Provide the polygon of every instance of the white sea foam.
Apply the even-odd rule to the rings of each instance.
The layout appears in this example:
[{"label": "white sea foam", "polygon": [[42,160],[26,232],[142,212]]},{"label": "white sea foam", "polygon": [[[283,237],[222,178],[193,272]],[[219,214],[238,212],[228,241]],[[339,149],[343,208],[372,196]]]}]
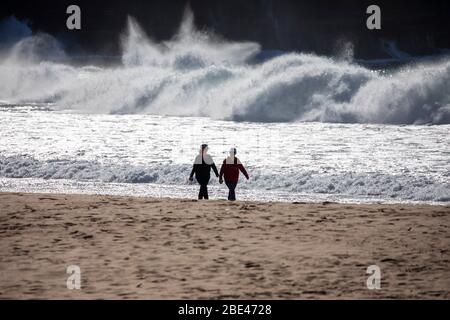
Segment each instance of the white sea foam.
[{"label": "white sea foam", "polygon": [[[353,199],[370,198],[374,201],[407,201],[450,202],[450,160],[447,146],[450,142],[449,125],[433,126],[412,126],[310,123],[249,123],[212,120],[207,118],[173,117],[142,115],[100,115],[53,112],[41,106],[11,106],[0,110],[0,179],[15,179],[23,181],[23,186],[16,182],[12,190],[0,181],[0,190],[7,191],[21,190],[28,185],[27,179],[43,180],[54,186],[56,181],[72,181],[83,191],[84,185],[78,186],[81,182],[89,183],[92,189],[95,185],[101,190],[114,190],[112,184],[148,185],[148,190],[154,190],[155,186],[175,186],[178,195],[193,196],[192,188],[186,188],[186,194],[179,194],[187,180],[200,144],[205,142],[210,145],[212,155],[219,167],[231,146],[237,146],[238,155],[250,174],[250,182],[241,177],[240,190],[247,190],[249,199],[278,199],[283,192],[283,199]],[[126,193],[135,188],[122,186],[118,189]],[[212,173],[211,184],[217,186],[217,180]],[[43,187],[41,183],[26,187],[34,192],[33,186]]]},{"label": "white sea foam", "polygon": [[[0,191],[101,192],[123,194],[193,196],[197,188],[185,184],[200,143],[208,143],[218,164],[232,145],[238,148],[238,155],[250,173],[251,180],[239,184],[243,199],[262,200],[292,200],[409,201],[449,203],[450,199],[450,133],[450,59],[409,65],[394,71],[374,72],[351,61],[351,53],[337,59],[299,53],[262,53],[257,43],[231,43],[209,33],[195,30],[189,11],[177,35],[169,42],[153,43],[131,18],[122,39],[123,54],[120,65],[113,67],[77,66],[54,38],[44,34],[31,35],[30,30],[13,19],[0,28],[20,28],[0,46],[0,128]],[[212,178],[213,195],[226,192]],[[434,126],[387,124],[426,124],[439,124]]]},{"label": "white sea foam", "polygon": [[[349,197],[372,197],[386,200],[407,201],[450,202],[450,183],[446,182],[435,181],[424,175],[395,175],[383,173],[359,173],[353,172],[327,173],[310,170],[286,170],[281,173],[270,173],[273,168],[255,169],[250,165],[249,169],[252,174],[252,180],[247,183],[241,183],[240,188],[255,190],[280,190],[295,193],[338,195]],[[186,176],[191,169],[191,165],[157,164],[144,166],[116,165],[103,165],[95,161],[57,160],[39,161],[30,157],[17,156],[11,157],[0,157],[0,177],[13,178],[26,178],[57,179],[113,183],[151,183],[169,185],[183,185],[186,181]],[[216,180],[212,180],[211,185],[218,184]]]},{"label": "white sea foam", "polygon": [[74,67],[55,39],[48,35],[37,35],[21,38],[3,57],[0,66],[0,99],[13,103],[36,102],[52,102],[57,108],[87,113],[176,115],[181,116],[205,116],[217,119],[244,121],[277,122],[306,121],[361,123],[410,124],[450,124],[450,58],[433,62],[412,64],[395,71],[386,72],[375,72],[349,61],[299,53],[285,53],[263,62],[254,63],[254,57],[260,53],[259,45],[254,43],[236,43],[228,42],[210,33],[194,30],[192,13],[187,12],[178,33],[169,41],[158,43],[152,42],[131,17],[122,39],[122,64],[118,67]]}]

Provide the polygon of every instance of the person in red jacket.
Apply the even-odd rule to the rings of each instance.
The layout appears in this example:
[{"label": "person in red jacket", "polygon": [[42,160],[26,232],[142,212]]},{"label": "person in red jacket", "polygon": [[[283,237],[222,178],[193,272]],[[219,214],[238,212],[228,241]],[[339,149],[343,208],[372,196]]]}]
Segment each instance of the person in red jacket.
[{"label": "person in red jacket", "polygon": [[232,201],[236,200],[235,191],[239,178],[239,171],[241,171],[247,179],[249,179],[249,175],[240,161],[236,156],[237,150],[236,148],[231,148],[229,156],[224,160],[220,170],[219,178],[219,182],[223,184],[223,176],[225,180],[225,183],[229,189],[228,200]]}]

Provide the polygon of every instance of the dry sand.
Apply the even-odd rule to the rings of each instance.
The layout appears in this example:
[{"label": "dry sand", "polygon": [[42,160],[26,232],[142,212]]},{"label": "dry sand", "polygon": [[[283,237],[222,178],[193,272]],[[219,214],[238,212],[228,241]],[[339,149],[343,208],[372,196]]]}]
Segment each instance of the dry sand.
[{"label": "dry sand", "polygon": [[[63,298],[102,299],[120,298],[158,299],[199,298],[273,299],[398,298],[450,299],[450,207],[419,205],[374,205],[235,202],[137,198],[106,196],[25,194],[0,193],[0,298]],[[368,290],[366,286],[366,267],[374,264],[381,268],[381,290]],[[81,267],[81,290],[66,289],[66,268],[69,264]]]}]

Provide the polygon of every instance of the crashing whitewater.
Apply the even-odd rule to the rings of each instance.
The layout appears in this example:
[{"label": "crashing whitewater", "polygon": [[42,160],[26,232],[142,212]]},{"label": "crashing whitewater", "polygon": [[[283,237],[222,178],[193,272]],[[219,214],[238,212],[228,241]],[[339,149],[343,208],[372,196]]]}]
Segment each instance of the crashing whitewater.
[{"label": "crashing whitewater", "polygon": [[[396,69],[373,71],[352,60],[352,54],[346,50],[338,57],[321,57],[313,54],[268,52],[255,43],[229,42],[212,33],[195,30],[192,13],[187,12],[178,32],[171,40],[159,43],[152,41],[131,17],[121,39],[122,56],[114,66],[80,65],[81,58],[66,52],[58,40],[47,34],[33,34],[26,25],[14,19],[0,26],[0,191],[47,192],[85,192],[130,195],[191,197],[196,188],[185,184],[191,165],[191,152],[202,142],[209,142],[217,159],[232,145],[237,146],[252,178],[239,185],[242,198],[250,200],[283,200],[394,201],[448,203],[450,199],[448,148],[450,116],[450,57],[406,64]],[[215,181],[211,189],[219,197],[222,191]],[[408,127],[386,124],[414,124]],[[3,35],[16,35],[5,40]],[[431,127],[418,124],[437,124]]]},{"label": "crashing whitewater", "polygon": [[187,12],[178,32],[170,41],[155,43],[147,36],[133,19],[129,19],[127,30],[122,38],[122,63],[116,67],[76,66],[57,40],[46,34],[27,35],[3,50],[0,66],[0,100],[11,104],[44,103],[51,104],[51,108],[81,113],[120,114],[144,114],[186,116],[201,116],[225,120],[260,122],[282,122],[307,121],[351,123],[406,124],[450,124],[450,58],[440,59],[433,62],[410,64],[399,69],[387,72],[370,70],[356,63],[343,59],[322,57],[311,54],[287,53],[268,58],[257,43],[230,43],[211,33],[198,31],[194,27],[192,14]]}]

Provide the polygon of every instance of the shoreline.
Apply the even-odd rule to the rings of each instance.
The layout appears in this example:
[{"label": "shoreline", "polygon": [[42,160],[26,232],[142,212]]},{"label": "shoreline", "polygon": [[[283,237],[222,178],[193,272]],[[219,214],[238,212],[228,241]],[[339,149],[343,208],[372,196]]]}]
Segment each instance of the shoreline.
[{"label": "shoreline", "polygon": [[[31,178],[2,178],[0,181],[0,193],[17,193],[73,195],[130,197],[145,198],[184,199],[196,199],[198,192],[198,187],[197,183],[184,185],[160,184],[152,184],[106,183],[102,183],[86,181],[78,181],[74,185],[72,180],[59,179],[53,180],[42,180]],[[278,190],[274,190],[250,189],[240,188],[237,193],[238,200],[249,202],[274,203],[293,203],[297,202],[306,203],[314,203],[319,204],[323,202],[329,202],[341,204],[372,204],[376,205],[380,204],[399,205],[423,205],[450,206],[450,201],[417,200],[397,199],[393,198],[389,199],[378,198],[376,195],[356,196],[336,194],[316,193],[309,194],[305,193],[293,193],[288,191]],[[210,195],[210,200],[226,200],[226,196],[228,191],[225,186],[212,183],[208,187]]]},{"label": "shoreline", "polygon": [[[450,299],[450,206],[421,204],[360,204],[327,202],[307,203],[206,200],[75,194],[10,193],[0,192],[0,226],[1,254],[0,299],[76,299],[351,299],[423,299]],[[68,290],[66,267],[77,264],[81,270],[81,290]],[[381,269],[381,290],[368,290],[366,268],[375,264]]]}]

